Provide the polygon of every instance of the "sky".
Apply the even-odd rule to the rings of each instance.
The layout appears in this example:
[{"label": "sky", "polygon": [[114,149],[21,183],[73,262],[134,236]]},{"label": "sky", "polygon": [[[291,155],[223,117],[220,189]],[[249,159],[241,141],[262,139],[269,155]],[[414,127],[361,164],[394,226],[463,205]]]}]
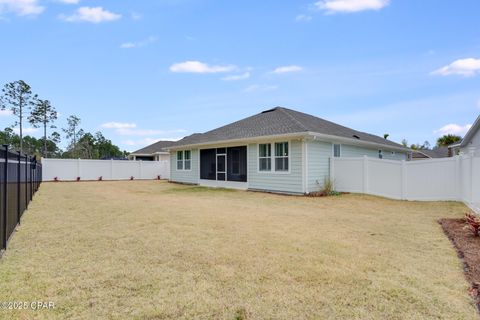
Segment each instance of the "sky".
[{"label": "sky", "polygon": [[[359,130],[383,136],[387,132],[396,143],[406,138],[409,143],[423,143],[426,139],[433,145],[438,137],[447,133],[464,134],[480,114],[480,0],[327,0],[299,1],[123,0],[0,0],[0,85],[20,79],[26,81],[40,98],[50,100],[59,112],[58,128],[65,127],[67,116],[74,114],[82,119],[81,127],[88,132],[100,131],[124,150],[133,151],[158,140],[178,139],[193,133],[207,131],[276,106],[283,106],[307,113]],[[14,117],[3,110],[0,114],[0,129],[14,123]],[[26,133],[40,137],[41,131],[27,126]]]}]

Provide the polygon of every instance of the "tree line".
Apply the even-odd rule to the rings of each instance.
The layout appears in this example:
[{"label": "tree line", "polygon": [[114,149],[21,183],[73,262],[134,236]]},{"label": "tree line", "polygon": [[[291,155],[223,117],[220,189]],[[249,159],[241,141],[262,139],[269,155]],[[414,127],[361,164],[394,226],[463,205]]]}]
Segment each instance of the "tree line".
[{"label": "tree line", "polygon": [[[100,132],[93,134],[85,131],[80,127],[81,119],[75,115],[70,115],[67,119],[67,126],[61,129],[67,142],[66,150],[62,150],[59,146],[62,140],[62,136],[56,129],[55,123],[58,118],[58,112],[49,100],[40,99],[37,94],[33,94],[31,86],[21,79],[4,85],[0,97],[0,110],[9,110],[14,118],[14,123],[0,132],[0,144],[7,144],[22,153],[54,158],[80,158],[91,159],[114,158],[123,158],[128,155],[127,151],[122,151]],[[27,122],[33,127],[42,129],[42,138],[38,139],[28,135],[24,136],[24,126]],[[18,127],[18,133],[13,129]]]}]

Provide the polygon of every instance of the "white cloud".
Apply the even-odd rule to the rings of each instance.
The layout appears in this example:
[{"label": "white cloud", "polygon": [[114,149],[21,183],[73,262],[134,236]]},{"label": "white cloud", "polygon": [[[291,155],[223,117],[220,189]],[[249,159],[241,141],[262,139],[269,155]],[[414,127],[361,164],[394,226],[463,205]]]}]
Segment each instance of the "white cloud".
[{"label": "white cloud", "polygon": [[450,75],[461,75],[467,77],[476,76],[474,75],[480,74],[480,59],[470,58],[460,59],[455,61],[450,64],[432,72],[432,74],[445,76]]},{"label": "white cloud", "polygon": [[97,23],[114,21],[120,19],[122,16],[119,14],[114,13],[104,9],[101,7],[80,7],[74,14],[69,16],[62,15],[58,16],[63,20],[69,22],[84,22]]},{"label": "white cloud", "polygon": [[464,136],[472,126],[472,124],[468,124],[463,126],[462,125],[454,124],[447,124],[439,129],[434,131],[434,133],[442,136],[447,134],[451,134]]},{"label": "white cloud", "polygon": [[233,75],[227,76],[222,78],[223,81],[233,81],[244,80],[250,78],[250,72],[245,72],[245,73],[237,75]]},{"label": "white cloud", "polygon": [[120,128],[119,128],[115,130],[115,134],[116,133],[120,135],[131,136],[148,136],[177,134],[186,132],[186,130],[182,129],[166,130],[144,129],[121,128]]},{"label": "white cloud", "polygon": [[80,3],[80,0],[57,0],[57,2],[60,2],[66,4],[76,4]]},{"label": "white cloud", "polygon": [[303,68],[297,65],[291,65],[287,66],[284,66],[278,67],[273,71],[272,72],[276,74],[281,74],[295,72],[299,72],[303,70]]},{"label": "white cloud", "polygon": [[146,146],[162,140],[163,141],[167,140],[168,141],[177,141],[183,138],[184,137],[163,137],[159,138],[146,138],[137,140],[133,140],[131,139],[122,141],[123,144],[130,146]]},{"label": "white cloud", "polygon": [[278,89],[278,87],[273,85],[251,85],[244,90],[244,92],[251,92],[266,91],[270,91]]},{"label": "white cloud", "polygon": [[[25,136],[25,134],[29,134],[37,132],[40,129],[35,128],[27,127],[26,128],[22,128],[22,132]],[[18,134],[20,133],[20,129],[18,128],[13,128],[13,131]]]},{"label": "white cloud", "polygon": [[340,13],[350,13],[363,11],[368,10],[379,10],[383,8],[389,4],[390,0],[322,0],[315,3],[315,6],[319,9],[325,11],[329,14]]},{"label": "white cloud", "polygon": [[153,36],[148,37],[148,38],[141,41],[135,42],[130,42],[122,43],[120,47],[124,49],[128,49],[135,48],[143,47],[156,42],[157,40],[158,42],[158,38]]},{"label": "white cloud", "polygon": [[237,69],[237,67],[233,65],[215,65],[211,66],[205,63],[198,61],[184,61],[186,62],[176,63],[171,66],[169,71],[177,73],[216,73],[229,72],[233,71]]},{"label": "white cloud", "polygon": [[39,5],[39,0],[0,0],[0,14],[5,13],[12,13],[16,14],[20,16],[37,15],[42,13],[45,9],[44,7]]},{"label": "white cloud", "polygon": [[298,22],[308,22],[312,20],[312,17],[308,15],[300,14],[296,16],[295,19]]},{"label": "white cloud", "polygon": [[113,122],[108,122],[101,125],[102,128],[115,129],[122,129],[135,128],[137,124],[133,123],[129,123]]},{"label": "white cloud", "polygon": [[11,111],[7,109],[3,110],[0,109],[0,116],[11,116],[12,114],[12,112]]}]

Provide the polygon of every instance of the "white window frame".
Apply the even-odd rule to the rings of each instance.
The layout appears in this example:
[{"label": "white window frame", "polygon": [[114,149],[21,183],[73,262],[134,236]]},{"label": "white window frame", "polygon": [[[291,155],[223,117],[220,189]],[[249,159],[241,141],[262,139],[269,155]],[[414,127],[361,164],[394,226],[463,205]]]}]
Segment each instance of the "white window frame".
[{"label": "white window frame", "polygon": [[[176,154],[176,171],[191,171],[192,169],[192,151],[190,150],[178,150]],[[189,160],[185,159],[185,153],[188,151],[190,155]],[[186,162],[189,162],[190,166],[190,168],[189,169],[185,169],[185,166]],[[178,158],[179,153],[181,153],[182,157],[182,158],[180,161]],[[180,163],[182,164],[182,168],[179,169],[178,164]]]},{"label": "white window frame", "polygon": [[[292,145],[291,140],[277,140],[279,141],[262,142],[257,144],[257,173],[260,174],[280,174],[278,175],[286,174],[290,174],[291,172],[291,166],[292,162],[290,161],[292,152]],[[288,170],[286,171],[278,171],[276,170],[275,151],[275,143],[287,143],[288,145],[289,152],[288,153]],[[262,144],[270,144],[271,146],[271,152],[270,156],[271,160],[271,169],[270,171],[260,170],[260,145],[264,145]]]},{"label": "white window frame", "polygon": [[332,157],[336,158],[335,155],[335,145],[338,145],[339,147],[339,153],[340,153],[338,157],[339,158],[343,157],[342,156],[342,144],[338,144],[334,143],[332,145]]},{"label": "white window frame", "polygon": [[[287,141],[283,141],[281,142],[274,142],[273,145],[274,146],[273,150],[274,156],[273,155],[274,161],[274,170],[276,173],[280,173],[289,172],[290,170],[290,143]],[[286,144],[288,151],[286,157],[285,155],[277,156],[276,153],[276,144],[282,144],[285,146],[283,147],[284,149]],[[276,165],[276,160],[279,159],[286,159],[288,168],[287,170],[277,170]]]},{"label": "white window frame", "polygon": [[[257,147],[258,154],[257,155],[257,171],[261,173],[268,173],[272,172],[273,167],[272,154],[272,143],[259,143]],[[270,147],[270,154],[267,156],[261,157],[260,154],[260,146],[262,145],[269,145]],[[260,167],[260,160],[263,159],[270,159],[270,169],[268,170],[261,170]],[[267,150],[268,152],[268,147]]]}]

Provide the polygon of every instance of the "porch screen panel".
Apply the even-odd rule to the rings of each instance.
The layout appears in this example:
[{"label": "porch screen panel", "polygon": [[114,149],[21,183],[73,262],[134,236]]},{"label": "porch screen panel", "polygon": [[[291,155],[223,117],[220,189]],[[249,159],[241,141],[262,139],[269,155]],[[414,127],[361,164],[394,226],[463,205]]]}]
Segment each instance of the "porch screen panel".
[{"label": "porch screen panel", "polygon": [[216,180],[216,149],[202,149],[204,150],[200,150],[200,178],[203,179],[212,180]]},{"label": "porch screen panel", "polygon": [[227,181],[247,182],[247,146],[241,146],[239,147],[233,147],[227,148]]}]

